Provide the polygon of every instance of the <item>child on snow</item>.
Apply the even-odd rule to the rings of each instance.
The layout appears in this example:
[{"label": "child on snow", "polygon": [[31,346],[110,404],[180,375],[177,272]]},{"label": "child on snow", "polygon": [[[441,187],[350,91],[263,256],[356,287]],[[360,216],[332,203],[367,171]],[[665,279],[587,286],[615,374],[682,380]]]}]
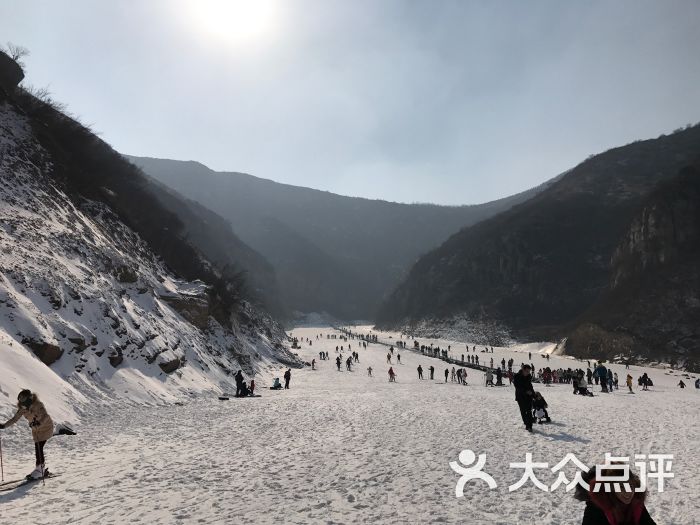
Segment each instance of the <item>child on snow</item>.
[{"label": "child on snow", "polygon": [[52,437],[54,432],[54,425],[43,404],[34,393],[27,389],[20,391],[18,397],[17,412],[10,420],[3,424],[0,424],[0,429],[4,429],[13,425],[23,416],[27,420],[32,431],[32,435],[35,445],[36,467],[27,477],[33,479],[40,479],[45,476],[48,472],[45,465],[44,448],[46,441]]},{"label": "child on snow", "polygon": [[535,418],[537,423],[540,424],[543,422],[550,423],[551,421],[547,411],[548,404],[547,403],[540,392],[535,392],[532,404]]}]

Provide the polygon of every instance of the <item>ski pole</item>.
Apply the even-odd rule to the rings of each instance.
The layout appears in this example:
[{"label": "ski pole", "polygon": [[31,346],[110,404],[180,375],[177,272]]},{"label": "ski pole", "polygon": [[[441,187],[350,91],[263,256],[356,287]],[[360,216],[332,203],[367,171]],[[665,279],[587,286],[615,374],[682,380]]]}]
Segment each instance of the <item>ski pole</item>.
[{"label": "ski pole", "polygon": [[1,479],[3,483],[4,481],[4,468],[2,456],[2,447],[1,436],[0,439],[0,469]]}]

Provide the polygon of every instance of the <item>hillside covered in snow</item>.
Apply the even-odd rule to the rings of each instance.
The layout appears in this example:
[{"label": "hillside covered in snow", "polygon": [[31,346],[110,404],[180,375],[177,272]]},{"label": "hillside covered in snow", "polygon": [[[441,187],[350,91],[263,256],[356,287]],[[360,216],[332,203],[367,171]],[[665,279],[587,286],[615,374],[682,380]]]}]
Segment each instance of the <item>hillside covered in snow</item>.
[{"label": "hillside covered in snow", "polygon": [[[12,413],[18,390],[27,387],[46,393],[44,400],[57,420],[73,421],[84,402],[98,400],[165,403],[199,392],[229,390],[238,368],[251,375],[278,362],[295,365],[299,360],[282,345],[286,334],[273,318],[251,301],[242,272],[205,257],[204,251],[188,243],[186,232],[194,227],[205,231],[207,223],[193,214],[185,228],[177,215],[160,204],[156,186],[87,129],[56,109],[55,105],[18,88],[12,93],[0,93],[0,368],[0,419]],[[177,195],[168,194],[169,206],[176,209]]]}]

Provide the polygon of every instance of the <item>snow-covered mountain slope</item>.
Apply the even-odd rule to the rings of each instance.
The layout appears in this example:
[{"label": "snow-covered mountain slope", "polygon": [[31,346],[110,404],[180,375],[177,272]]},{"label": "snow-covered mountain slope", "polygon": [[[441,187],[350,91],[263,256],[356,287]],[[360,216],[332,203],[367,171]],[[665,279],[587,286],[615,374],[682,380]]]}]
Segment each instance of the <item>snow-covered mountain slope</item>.
[{"label": "snow-covered mountain slope", "polygon": [[0,104],[0,323],[0,417],[10,413],[19,387],[36,388],[48,405],[50,411],[70,420],[73,407],[88,398],[121,399],[140,402],[172,401],[185,394],[230,388],[233,374],[240,367],[251,373],[278,359],[295,361],[282,344],[284,333],[275,322],[244,302],[242,314],[232,327],[226,328],[210,315],[207,287],[202,282],[186,282],[173,275],[140,237],[103,203],[69,195],[52,176],[52,158],[35,137],[28,118],[9,102]]}]

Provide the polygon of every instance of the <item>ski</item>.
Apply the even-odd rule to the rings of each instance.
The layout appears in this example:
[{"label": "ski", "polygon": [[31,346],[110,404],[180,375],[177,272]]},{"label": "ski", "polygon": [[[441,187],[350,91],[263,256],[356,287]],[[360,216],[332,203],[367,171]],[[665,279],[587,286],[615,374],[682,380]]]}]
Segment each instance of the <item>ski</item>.
[{"label": "ski", "polygon": [[36,479],[31,479],[25,478],[18,480],[10,481],[0,484],[0,492],[8,491],[16,489],[21,487],[52,478],[59,477],[60,473],[55,474],[53,473],[48,473],[45,477]]}]

